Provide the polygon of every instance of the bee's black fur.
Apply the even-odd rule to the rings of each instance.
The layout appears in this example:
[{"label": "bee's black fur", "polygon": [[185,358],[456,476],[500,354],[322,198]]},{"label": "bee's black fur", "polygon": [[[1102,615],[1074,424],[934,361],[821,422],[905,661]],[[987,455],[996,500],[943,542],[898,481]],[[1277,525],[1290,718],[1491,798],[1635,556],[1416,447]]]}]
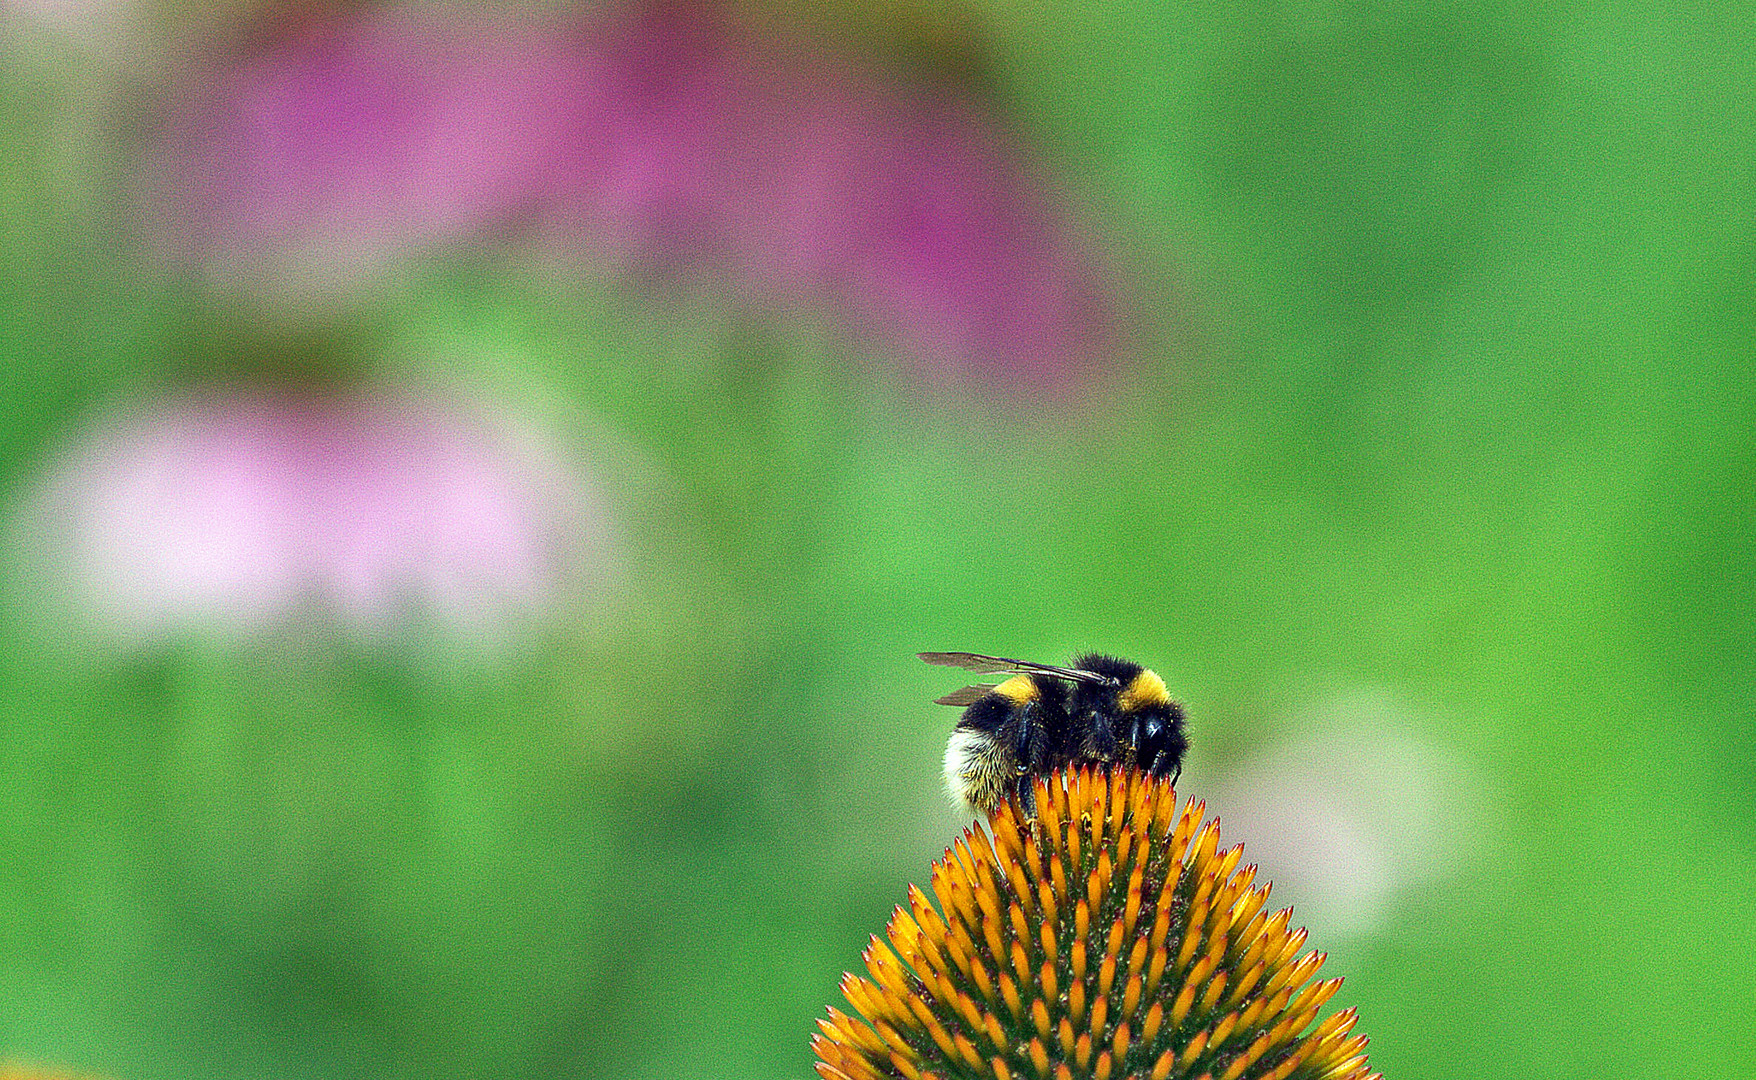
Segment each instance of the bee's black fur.
[{"label": "bee's black fur", "polygon": [[[1178,777],[1188,744],[1183,709],[1163,694],[1162,681],[1136,663],[1096,653],[1077,657],[1069,667],[1100,676],[1102,680],[1072,681],[1036,670],[1022,673],[1036,691],[1022,697],[991,690],[968,706],[956,725],[957,733],[979,733],[983,738],[966,740],[977,760],[959,766],[948,753],[947,779],[954,793],[979,810],[988,810],[1006,788],[1028,801],[1032,778],[1058,769],[1088,764],[1116,763],[1136,767],[1156,776]],[[1006,779],[1000,784],[971,782],[976,775]]]}]

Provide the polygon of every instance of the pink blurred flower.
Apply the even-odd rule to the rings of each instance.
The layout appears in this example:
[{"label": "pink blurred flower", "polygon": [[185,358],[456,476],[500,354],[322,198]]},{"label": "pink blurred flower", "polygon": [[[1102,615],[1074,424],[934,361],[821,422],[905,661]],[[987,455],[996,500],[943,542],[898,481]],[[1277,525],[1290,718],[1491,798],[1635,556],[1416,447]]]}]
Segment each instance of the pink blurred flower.
[{"label": "pink blurred flower", "polygon": [[252,632],[311,617],[374,633],[421,620],[458,633],[493,633],[611,575],[614,557],[606,512],[596,494],[527,428],[449,408],[390,398],[318,401],[243,395],[180,400],[109,421],[84,435],[46,479],[23,523],[32,567],[58,580],[95,621],[129,639],[208,628]]},{"label": "pink blurred flower", "polygon": [[902,85],[778,34],[751,36],[685,4],[590,27],[470,24],[396,14],[321,26],[199,84],[178,109],[164,146],[173,241],[218,278],[310,295],[353,291],[413,252],[523,227],[602,271],[679,280],[781,313],[826,312],[873,341],[897,347],[935,374],[971,368],[1006,381],[1035,385],[1065,380],[1116,339],[1119,315],[1087,244],[1020,150],[973,100],[935,88]]},{"label": "pink blurred flower", "polygon": [[162,146],[169,182],[169,243],[206,262],[218,279],[257,277],[319,291],[348,288],[357,274],[376,274],[411,247],[457,241],[525,215],[550,198],[561,171],[576,165],[579,129],[595,82],[582,52],[564,37],[517,27],[462,28],[401,15],[375,23],[305,23],[297,37],[230,70],[196,75]]}]

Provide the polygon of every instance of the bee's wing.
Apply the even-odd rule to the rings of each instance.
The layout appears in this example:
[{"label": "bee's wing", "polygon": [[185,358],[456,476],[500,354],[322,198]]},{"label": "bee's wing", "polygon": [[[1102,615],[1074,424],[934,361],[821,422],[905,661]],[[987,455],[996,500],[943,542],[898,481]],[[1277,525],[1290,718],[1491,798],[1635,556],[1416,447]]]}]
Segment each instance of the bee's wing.
[{"label": "bee's wing", "polygon": [[959,706],[969,706],[993,689],[996,684],[977,684],[969,686],[935,699],[935,703],[944,705]]},{"label": "bee's wing", "polygon": [[930,664],[959,667],[980,673],[1037,674],[1059,679],[1103,685],[1110,685],[1114,680],[1094,672],[1084,670],[962,652],[924,652],[917,655],[920,659]]},{"label": "bee's wing", "polygon": [[1023,670],[1026,665],[1019,661],[970,653],[956,652],[923,652],[918,654],[921,660],[930,664],[959,667],[980,673],[1017,673]]}]

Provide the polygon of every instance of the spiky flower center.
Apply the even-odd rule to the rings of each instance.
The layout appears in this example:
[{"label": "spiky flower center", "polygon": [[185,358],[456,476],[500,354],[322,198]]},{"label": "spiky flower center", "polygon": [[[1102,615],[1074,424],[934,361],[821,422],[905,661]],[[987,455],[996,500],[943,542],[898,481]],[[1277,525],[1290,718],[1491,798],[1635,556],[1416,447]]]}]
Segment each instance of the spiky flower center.
[{"label": "spiky flower center", "polygon": [[823,1080],[948,1079],[1195,1078],[1206,1080],[1365,1080],[1364,1036],[1351,1035],[1356,1010],[1343,1010],[1311,1026],[1342,980],[1310,981],[1326,954],[1299,954],[1307,933],[1289,929],[1290,909],[1266,914],[1269,885],[1255,886],[1255,866],[1238,867],[1243,847],[1218,848],[1218,820],[1202,821],[1206,804],[1190,801],[1178,815],[1172,785],[1134,770],[1082,770],[1037,781],[1034,820],[1010,799],[989,815],[987,831],[969,829],[931,870],[937,910],[918,886],[910,886],[908,910],[898,907],[887,928],[888,946],[875,936],[863,954],[871,979],[847,974],[841,989],[865,1022],[831,1007],[813,1042]]}]

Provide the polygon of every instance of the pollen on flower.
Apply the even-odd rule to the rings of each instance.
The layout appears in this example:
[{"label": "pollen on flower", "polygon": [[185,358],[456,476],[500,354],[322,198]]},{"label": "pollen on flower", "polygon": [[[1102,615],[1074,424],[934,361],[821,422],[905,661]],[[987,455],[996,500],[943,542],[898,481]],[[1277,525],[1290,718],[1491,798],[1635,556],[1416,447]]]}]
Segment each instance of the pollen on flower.
[{"label": "pollen on flower", "polygon": [[1138,771],[1082,769],[1037,780],[1034,819],[1010,798],[989,815],[986,830],[968,829],[932,868],[929,885],[939,905],[911,885],[908,908],[898,906],[887,928],[888,944],[874,936],[863,955],[870,978],[847,974],[841,988],[862,1019],[832,1008],[812,1040],[822,1080],[1017,1080],[1060,1078],[1232,1080],[1372,1080],[1352,1007],[1316,1021],[1341,979],[1312,980],[1326,954],[1304,952],[1305,931],[1289,929],[1290,909],[1266,914],[1269,885],[1255,885],[1255,866],[1240,867],[1242,845],[1220,849],[1218,820],[1202,821],[1206,804],[1189,800],[1179,814],[1172,785]]}]

